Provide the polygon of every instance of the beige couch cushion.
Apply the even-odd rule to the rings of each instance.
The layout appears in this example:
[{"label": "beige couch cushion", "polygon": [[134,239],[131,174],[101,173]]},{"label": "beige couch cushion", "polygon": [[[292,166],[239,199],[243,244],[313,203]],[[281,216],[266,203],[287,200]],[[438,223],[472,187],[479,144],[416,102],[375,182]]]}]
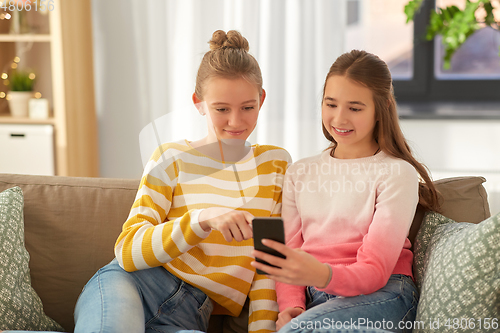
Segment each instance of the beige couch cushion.
[{"label": "beige couch cushion", "polygon": [[32,285],[42,300],[46,314],[55,320],[67,330],[73,330],[73,311],[78,295],[85,284],[96,271],[114,257],[113,246],[131,207],[139,184],[139,180],[64,177],[30,176],[0,174],[0,191],[18,184],[23,191],[25,202],[25,235],[26,247],[31,257],[30,264]]},{"label": "beige couch cushion", "polygon": [[[478,223],[490,217],[490,211],[486,191],[481,184],[486,181],[484,177],[454,177],[452,178],[447,178],[435,181],[434,183],[442,198],[441,214],[449,218],[458,222],[465,222]],[[425,210],[419,205],[409,233],[409,240],[413,243],[424,216]]]}]

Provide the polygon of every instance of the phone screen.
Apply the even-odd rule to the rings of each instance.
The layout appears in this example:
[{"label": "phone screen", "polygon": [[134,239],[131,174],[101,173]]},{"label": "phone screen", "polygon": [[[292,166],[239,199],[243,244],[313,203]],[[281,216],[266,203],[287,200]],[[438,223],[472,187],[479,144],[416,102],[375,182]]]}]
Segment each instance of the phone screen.
[{"label": "phone screen", "polygon": [[[284,255],[262,244],[262,239],[270,239],[278,242],[285,243],[284,229],[283,222],[282,218],[278,217],[269,217],[265,218],[259,217],[255,217],[252,222],[253,233],[254,243],[254,248],[259,251],[267,253],[278,257],[285,258]],[[263,263],[270,266],[277,267],[270,264],[263,260],[256,258],[256,261]],[[257,274],[268,274],[258,269],[257,269]]]}]

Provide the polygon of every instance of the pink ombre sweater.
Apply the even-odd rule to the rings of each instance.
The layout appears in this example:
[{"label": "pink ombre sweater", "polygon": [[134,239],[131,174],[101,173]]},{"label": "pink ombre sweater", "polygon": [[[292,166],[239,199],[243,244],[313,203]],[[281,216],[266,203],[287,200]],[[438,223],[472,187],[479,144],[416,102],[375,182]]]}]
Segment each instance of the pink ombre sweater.
[{"label": "pink ombre sweater", "polygon": [[[337,159],[329,156],[329,150],[319,155],[300,160],[288,168],[283,191],[282,216],[284,220],[287,245],[293,248],[300,248],[309,253],[322,262],[330,265],[333,273],[330,283],[321,291],[340,296],[353,296],[372,293],[386,285],[391,274],[403,274],[412,276],[412,263],[413,255],[410,249],[411,244],[407,237],[418,201],[418,175],[414,167],[405,161],[389,156],[383,151],[374,156],[356,159]],[[301,307],[305,309],[305,287],[276,283],[277,294],[280,311],[288,307]]]}]

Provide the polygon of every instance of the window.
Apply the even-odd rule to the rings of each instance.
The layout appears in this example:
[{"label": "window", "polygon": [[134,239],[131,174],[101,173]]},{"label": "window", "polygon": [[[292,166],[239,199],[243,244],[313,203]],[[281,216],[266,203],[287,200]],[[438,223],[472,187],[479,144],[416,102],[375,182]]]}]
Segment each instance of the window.
[{"label": "window", "polygon": [[485,27],[473,33],[466,41],[455,53],[452,59],[450,69],[443,69],[443,63],[444,47],[442,43],[442,37],[438,36],[434,42],[434,74],[438,80],[458,80],[462,79],[466,80],[473,79],[491,80],[500,79],[500,59],[499,55],[500,45],[500,32],[490,27]]},{"label": "window", "polygon": [[[500,59],[498,55],[500,42],[500,32],[489,28],[480,30],[470,37],[454,56],[451,70],[442,70],[442,49],[440,37],[433,41],[426,41],[424,37],[429,20],[430,12],[436,4],[435,0],[425,0],[414,21],[413,64],[413,76],[409,79],[394,78],[395,94],[398,102],[469,101],[473,102],[478,101],[485,102],[500,101]],[[465,0],[446,1],[446,6],[454,2],[458,5]]]},{"label": "window", "polygon": [[345,43],[344,50],[349,51],[353,49],[361,49],[376,54],[388,64],[394,79],[409,80],[413,79],[413,23],[406,24],[406,17],[404,13],[405,0],[347,0],[347,22]]},{"label": "window", "polygon": [[[441,35],[437,37],[434,42],[434,74],[438,80],[462,80],[477,79],[481,80],[488,79],[500,79],[500,59],[499,55],[500,47],[500,31],[494,29],[488,26],[484,25],[484,27],[473,34],[466,41],[455,53],[452,60],[450,69],[443,69],[443,57],[445,53]],[[435,0],[438,7],[456,6],[463,10],[465,7],[465,0]],[[500,18],[500,7],[493,12],[497,18]]]}]

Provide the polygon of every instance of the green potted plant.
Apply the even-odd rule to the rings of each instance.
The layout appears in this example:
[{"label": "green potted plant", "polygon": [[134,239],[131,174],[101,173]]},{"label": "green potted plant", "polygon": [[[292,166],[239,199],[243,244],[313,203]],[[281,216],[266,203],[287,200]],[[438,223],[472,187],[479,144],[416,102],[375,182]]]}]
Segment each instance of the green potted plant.
[{"label": "green potted plant", "polygon": [[[458,8],[457,6],[437,7],[431,12],[430,20],[427,29],[427,33],[425,37],[428,40],[433,40],[437,34],[441,35],[445,49],[444,61],[443,66],[446,70],[450,68],[452,56],[460,47],[473,33],[482,28],[488,26],[500,32],[499,27],[500,19],[495,19],[494,13],[494,9],[500,7],[500,0],[478,0],[473,2],[469,0],[464,0],[466,6],[463,10]],[[412,0],[407,3],[404,10],[407,17],[407,22],[412,21],[416,12],[419,10],[424,0]]]},{"label": "green potted plant", "polygon": [[8,77],[9,81],[9,91],[7,94],[7,98],[9,105],[10,112],[13,117],[27,117],[29,113],[29,99],[33,97],[33,92],[35,80],[35,74],[30,71],[18,69],[13,69]]}]

